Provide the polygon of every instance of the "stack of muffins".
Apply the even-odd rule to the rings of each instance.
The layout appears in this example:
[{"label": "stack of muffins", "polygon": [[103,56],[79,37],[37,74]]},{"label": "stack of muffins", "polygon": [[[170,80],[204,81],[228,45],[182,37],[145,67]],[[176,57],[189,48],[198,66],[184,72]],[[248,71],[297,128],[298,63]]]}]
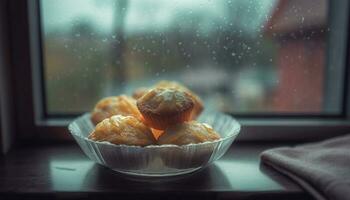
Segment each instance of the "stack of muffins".
[{"label": "stack of muffins", "polygon": [[129,97],[125,95],[105,98],[98,102],[92,112],[91,117],[92,122],[96,125],[95,130],[90,134],[89,139],[96,141],[107,141],[114,144],[121,144],[139,146],[172,144],[180,146],[182,145],[202,143],[208,141],[214,141],[220,138],[219,134],[214,131],[212,127],[204,123],[200,123],[195,120],[203,110],[203,104],[200,98],[186,87],[176,82],[168,81],[161,81],[151,88],[140,88],[134,92],[133,97]]}]

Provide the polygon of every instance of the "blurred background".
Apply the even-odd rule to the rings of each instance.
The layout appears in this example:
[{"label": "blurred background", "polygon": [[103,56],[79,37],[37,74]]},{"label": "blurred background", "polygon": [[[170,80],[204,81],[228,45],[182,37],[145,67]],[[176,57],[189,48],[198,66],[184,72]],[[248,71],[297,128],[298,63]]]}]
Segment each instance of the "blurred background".
[{"label": "blurred background", "polygon": [[[311,1],[297,0],[166,0],[41,0],[41,19],[46,107],[48,114],[73,114],[91,110],[96,102],[103,97],[124,93],[131,94],[134,89],[151,85],[160,80],[166,79],[180,81],[199,94],[210,108],[226,112],[241,113],[324,113],[325,71],[327,39],[329,31],[328,20],[329,1],[325,0],[315,0]],[[334,105],[334,110],[340,109],[340,105]]]}]

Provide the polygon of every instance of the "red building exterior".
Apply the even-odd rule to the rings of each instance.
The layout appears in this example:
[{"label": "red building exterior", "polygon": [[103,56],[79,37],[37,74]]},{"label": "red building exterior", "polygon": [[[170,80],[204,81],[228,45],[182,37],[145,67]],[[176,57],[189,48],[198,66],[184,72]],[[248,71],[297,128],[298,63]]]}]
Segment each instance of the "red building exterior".
[{"label": "red building exterior", "polygon": [[[295,112],[318,112],[322,110],[324,90],[324,75],[326,60],[326,38],[328,30],[327,25],[327,0],[321,0],[307,1],[303,0],[280,0],[277,5],[271,18],[266,25],[265,34],[275,40],[278,45],[278,55],[275,61],[278,69],[279,84],[273,95],[272,107],[278,112],[292,111]],[[315,6],[315,1],[318,1],[317,6]]]}]

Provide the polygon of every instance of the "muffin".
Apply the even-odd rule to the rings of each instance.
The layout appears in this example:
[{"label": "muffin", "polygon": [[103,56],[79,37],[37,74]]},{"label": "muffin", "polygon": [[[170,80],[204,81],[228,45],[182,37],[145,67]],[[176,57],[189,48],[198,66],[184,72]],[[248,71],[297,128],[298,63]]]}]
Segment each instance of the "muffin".
[{"label": "muffin", "polygon": [[187,92],[173,88],[156,88],[149,91],[137,100],[137,106],[143,117],[147,125],[155,129],[162,130],[170,126],[186,121],[190,119],[194,103],[191,97]]},{"label": "muffin", "polygon": [[[207,163],[210,159],[217,144],[218,143],[213,142],[213,143],[207,141],[214,141],[219,139],[220,135],[213,130],[209,125],[201,123],[194,121],[183,123],[167,128],[164,132],[158,139],[157,143],[161,145],[169,144],[178,145],[176,146],[170,146],[163,151],[162,154],[163,163],[170,168],[183,169],[200,167]],[[183,145],[196,144],[201,143],[201,145],[195,146],[181,146]]]},{"label": "muffin", "polygon": [[169,127],[165,129],[163,134],[158,138],[158,144],[162,145],[163,144],[172,144],[179,145],[193,144],[202,143],[208,141],[212,141],[220,139],[220,135],[214,131],[212,127],[204,123],[200,123],[195,121],[189,121],[191,122],[186,122],[173,126]]},{"label": "muffin", "polygon": [[94,131],[89,135],[89,139],[96,141],[107,141],[114,144],[120,144],[140,146],[144,146],[151,145],[157,143],[150,129],[146,126],[138,119],[136,117],[130,116],[115,115],[102,121],[102,122],[98,123]]},{"label": "muffin", "polygon": [[204,108],[203,103],[199,96],[197,95],[185,86],[177,82],[173,81],[166,81],[164,80],[159,82],[153,87],[168,88],[174,88],[185,91],[186,92],[190,95],[194,103],[194,107],[192,111],[192,114],[191,119],[195,119],[200,115]]},{"label": "muffin", "polygon": [[98,102],[95,107],[91,114],[91,120],[95,125],[102,121],[103,120],[112,116],[115,115],[133,116],[137,118],[140,118],[140,113],[137,108],[136,105],[136,101],[132,98],[125,95],[124,95],[119,96],[107,97]]}]

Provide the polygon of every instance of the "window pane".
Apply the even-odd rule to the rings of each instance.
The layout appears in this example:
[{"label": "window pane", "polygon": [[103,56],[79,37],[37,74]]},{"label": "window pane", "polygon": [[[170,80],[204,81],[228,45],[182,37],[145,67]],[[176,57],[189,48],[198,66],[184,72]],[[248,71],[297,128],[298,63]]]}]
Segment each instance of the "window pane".
[{"label": "window pane", "polygon": [[330,2],[326,0],[316,0],[312,1],[296,0],[285,1],[281,0],[168,0],[74,0],[43,0],[41,4],[41,11],[44,78],[47,110],[48,114],[76,113],[89,111],[100,98],[123,93],[131,94],[138,87],[150,86],[160,80],[178,80],[197,92],[205,101],[207,108],[229,112],[248,114],[265,112],[279,114],[339,114],[342,109],[341,104],[342,95],[333,95],[330,101],[329,90],[338,90],[342,83],[342,78],[331,79],[329,75],[342,70],[327,63],[331,46],[329,42],[331,27],[329,15]]}]

